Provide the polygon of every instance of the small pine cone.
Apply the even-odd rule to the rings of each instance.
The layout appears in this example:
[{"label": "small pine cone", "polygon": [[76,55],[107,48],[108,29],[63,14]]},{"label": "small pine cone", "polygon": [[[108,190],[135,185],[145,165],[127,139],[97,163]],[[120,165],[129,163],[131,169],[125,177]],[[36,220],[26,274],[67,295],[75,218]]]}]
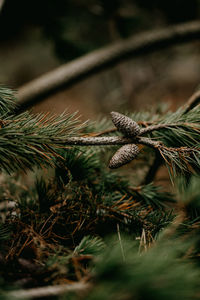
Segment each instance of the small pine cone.
[{"label": "small pine cone", "polygon": [[125,136],[134,137],[140,134],[140,128],[138,124],[130,118],[124,115],[117,112],[111,112],[112,121],[113,123],[119,131],[123,133]]},{"label": "small pine cone", "polygon": [[109,163],[109,168],[113,169],[118,168],[132,161],[139,153],[139,147],[134,144],[127,144],[118,149],[116,153],[114,154]]}]

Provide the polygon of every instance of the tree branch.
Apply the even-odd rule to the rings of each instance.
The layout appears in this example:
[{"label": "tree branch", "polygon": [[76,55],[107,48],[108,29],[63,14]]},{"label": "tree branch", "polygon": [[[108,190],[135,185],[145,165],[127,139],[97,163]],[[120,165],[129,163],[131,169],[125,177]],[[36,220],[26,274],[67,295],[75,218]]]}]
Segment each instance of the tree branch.
[{"label": "tree branch", "polygon": [[[151,125],[145,128],[141,128],[140,132],[140,136],[146,134],[150,133],[154,131],[158,131],[159,130],[172,128],[176,127],[187,126],[192,127],[195,125],[192,123],[179,123],[169,124],[165,123],[167,124],[161,124]],[[106,134],[118,131],[117,130],[117,128],[110,128],[112,129],[105,130],[101,132],[95,133],[91,133],[90,136],[95,137],[99,137],[105,134]],[[138,125],[143,122],[137,122],[138,124]],[[199,99],[200,101],[200,98]]]},{"label": "tree branch", "polygon": [[30,289],[26,290],[20,290],[9,292],[8,295],[11,299],[30,299],[48,297],[58,296],[59,295],[70,292],[76,292],[81,293],[87,290],[90,286],[90,284],[81,282],[78,282],[78,283],[62,285],[50,286],[35,288]]},{"label": "tree branch", "polygon": [[70,86],[75,83],[92,74],[96,73],[132,56],[137,56],[158,50],[174,44],[178,44],[200,38],[200,24],[199,20],[194,22],[186,23],[169,27],[164,29],[149,31],[151,32],[145,32],[129,38],[125,40],[121,40],[113,44],[83,56],[69,63],[65,64],[50,72],[41,76],[19,88],[18,96],[19,102],[18,111],[22,111],[30,107],[37,102],[44,100],[45,97],[65,87]]},{"label": "tree branch", "polygon": [[[140,136],[144,134],[150,133],[151,132],[160,130],[165,129],[180,127],[185,126],[190,127],[194,127],[194,123],[187,123],[189,122],[185,123],[184,122],[182,123],[167,124],[158,124],[149,126],[145,128],[142,128],[140,131]],[[200,95],[198,96],[200,97]],[[198,99],[200,100],[200,98]]]},{"label": "tree branch", "polygon": [[162,157],[159,152],[158,149],[155,153],[155,157],[153,163],[149,169],[146,175],[142,184],[144,185],[148,184],[153,181],[154,181],[154,179],[157,173],[163,162]]},{"label": "tree branch", "polygon": [[2,9],[4,4],[5,0],[0,0],[0,13]]},{"label": "tree branch", "polygon": [[62,144],[68,145],[87,146],[94,146],[113,145],[124,145],[134,143],[146,145],[153,148],[157,148],[161,143],[158,141],[154,141],[149,138],[143,137],[128,138],[124,137],[118,137],[112,136],[110,137],[70,137],[68,138],[64,141],[62,141]]},{"label": "tree branch", "polygon": [[197,105],[199,104],[200,100],[200,90],[199,90],[196,92],[191,96],[183,107],[184,111],[184,114],[191,110],[192,109]]}]

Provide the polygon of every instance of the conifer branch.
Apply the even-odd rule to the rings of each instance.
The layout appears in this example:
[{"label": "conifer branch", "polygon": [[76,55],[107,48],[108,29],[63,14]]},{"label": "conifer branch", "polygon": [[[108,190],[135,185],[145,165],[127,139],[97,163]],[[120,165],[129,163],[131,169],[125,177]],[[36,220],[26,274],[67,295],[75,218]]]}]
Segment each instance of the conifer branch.
[{"label": "conifer branch", "polygon": [[[151,125],[151,122],[149,122],[150,124],[149,126],[148,123],[140,121],[141,122],[137,122],[139,126],[139,124],[143,125],[145,123],[146,128],[141,128],[140,132],[140,136],[143,135],[150,133],[154,131],[158,131],[164,129],[176,128],[184,126],[189,126],[193,127],[195,125],[192,123],[183,123],[165,124],[161,124]],[[108,129],[101,132],[95,133],[90,134],[94,137],[98,137],[107,134],[112,133],[117,131],[117,128],[110,128],[112,129]]]},{"label": "conifer branch", "polygon": [[142,135],[153,132],[154,131],[158,131],[163,129],[167,129],[175,127],[176,128],[182,126],[190,126],[190,125],[192,126],[193,124],[176,123],[174,124],[158,124],[145,127],[147,128],[142,128],[140,132],[140,135]]},{"label": "conifer branch", "polygon": [[0,86],[0,119],[5,119],[8,115],[13,114],[16,107],[16,103],[17,101],[14,95],[14,91],[5,87]]},{"label": "conifer branch", "polygon": [[0,167],[9,172],[15,171],[21,169],[25,170],[27,168],[32,169],[33,166],[41,166],[45,165],[54,166],[56,158],[60,157],[59,153],[62,148],[66,148],[64,141],[71,136],[80,134],[80,130],[83,129],[84,124],[80,124],[78,118],[75,117],[75,114],[69,115],[65,113],[59,116],[48,116],[48,114],[43,114],[31,115],[28,113],[24,113],[19,116],[8,118],[5,121],[1,126],[0,131]]},{"label": "conifer branch", "polygon": [[196,21],[195,22],[185,23],[158,30],[142,33],[137,36],[130,37],[126,40],[122,40],[111,45],[83,56],[52,71],[39,77],[19,88],[18,94],[19,104],[18,111],[22,111],[30,107],[37,102],[44,100],[46,96],[54,93],[64,87],[70,86],[75,83],[92,74],[96,73],[132,56],[137,56],[153,52],[171,45],[178,44],[197,39],[200,37],[200,22]]},{"label": "conifer branch", "polygon": [[12,91],[5,88],[0,88],[0,165],[0,169],[4,169],[9,173],[18,170],[24,170],[27,168],[31,169],[35,166],[51,165],[49,166],[54,166],[56,157],[60,157],[60,149],[67,147],[62,143],[66,138],[75,135],[79,135],[85,124],[81,124],[75,114],[77,113],[69,115],[64,112],[59,116],[44,114],[38,114],[32,115],[26,112],[18,116],[12,115],[16,106],[14,97]]},{"label": "conifer branch", "polygon": [[159,141],[155,141],[149,138],[143,137],[130,138],[124,137],[120,137],[113,136],[109,137],[70,137],[65,140],[66,141],[61,142],[66,144],[64,145],[68,145],[87,146],[95,146],[114,145],[124,145],[134,143],[141,144],[155,148],[159,146],[160,142]]},{"label": "conifer branch", "polygon": [[[0,140],[0,164],[2,168],[8,172],[14,171],[20,169],[32,168],[34,165],[41,166],[45,164],[53,166],[59,154],[60,149],[65,149],[69,146],[95,146],[118,145],[122,146],[116,153],[111,160],[109,164],[110,168],[117,168],[135,159],[141,150],[136,144],[148,146],[159,152],[161,156],[169,168],[171,173],[176,174],[176,172],[187,172],[190,168],[199,169],[198,164],[200,153],[199,139],[200,129],[200,106],[186,112],[183,108],[174,113],[167,114],[152,125],[142,128],[138,125],[145,123],[135,121],[131,118],[116,112],[111,113],[112,121],[117,129],[123,136],[84,136],[80,136],[80,131],[84,125],[79,124],[75,115],[69,115],[63,114],[58,117],[41,114],[33,115],[26,113],[16,116],[12,115],[14,107],[14,96],[9,90],[3,89],[0,92],[0,113],[1,117]],[[104,134],[116,131],[112,129],[103,132]]]}]

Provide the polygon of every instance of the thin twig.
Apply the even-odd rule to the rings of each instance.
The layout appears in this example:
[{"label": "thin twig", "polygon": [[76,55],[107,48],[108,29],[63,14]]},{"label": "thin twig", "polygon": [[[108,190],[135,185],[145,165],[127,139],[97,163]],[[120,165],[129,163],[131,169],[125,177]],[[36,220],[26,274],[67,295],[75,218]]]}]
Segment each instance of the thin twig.
[{"label": "thin twig", "polygon": [[30,299],[46,297],[51,297],[60,295],[65,293],[72,292],[83,292],[89,289],[91,284],[82,282],[74,283],[74,284],[50,286],[35,288],[24,290],[19,290],[10,292],[7,294],[9,299]]},{"label": "thin twig", "polygon": [[[175,123],[173,124],[159,124],[147,126],[146,128],[141,128],[140,135],[140,136],[151,132],[154,131],[158,130],[167,129],[175,127],[187,126],[194,127],[195,123]],[[112,133],[117,131],[117,128],[110,128],[112,129],[103,130],[105,131],[95,133],[91,133],[90,136],[94,137],[98,137],[103,135],[106,134]],[[140,121],[139,121],[137,125],[145,123]],[[196,124],[197,125],[199,126],[199,124]],[[199,96],[200,97],[200,93]],[[200,100],[200,98],[198,99]]]},{"label": "thin twig", "polygon": [[[191,127],[193,128],[195,124],[194,123],[176,123],[172,124],[160,124],[149,126],[145,128],[143,128],[141,129],[140,134],[141,135],[152,132],[153,131],[159,130],[172,128],[179,127],[183,127],[183,126],[187,127]],[[195,125],[199,126],[199,124],[197,124]],[[200,131],[200,126],[199,129]]]},{"label": "thin twig", "polygon": [[125,256],[123,247],[120,233],[119,225],[117,222],[117,232],[120,245],[122,256],[124,262],[125,260]]},{"label": "thin twig", "polygon": [[125,40],[121,40],[115,43],[98,50],[94,51],[60,67],[48,73],[41,76],[19,88],[18,94],[19,104],[18,111],[21,111],[30,107],[37,102],[44,100],[45,97],[61,89],[76,83],[90,75],[96,73],[132,56],[137,56],[153,52],[171,45],[178,44],[200,38],[200,21],[196,21],[167,27],[167,28],[143,33],[129,38]]},{"label": "thin twig", "polygon": [[[195,123],[183,123],[165,124],[161,124],[151,125],[151,124],[149,121],[150,126],[147,126],[146,128],[142,128],[141,127],[140,136],[151,132],[154,131],[158,130],[167,129],[175,127],[187,126],[194,127]],[[95,137],[99,137],[103,135],[115,132],[119,129],[116,128],[112,128],[99,132],[95,133],[91,133],[88,135],[86,136]],[[138,125],[142,124],[143,126],[144,122],[139,121],[138,124]],[[199,126],[199,124],[196,124],[197,125]]]},{"label": "thin twig", "polygon": [[141,129],[140,134],[141,135],[152,132],[153,131],[159,130],[161,129],[165,129],[171,127],[176,127],[179,125],[177,124],[159,124],[155,125],[149,126],[145,128],[143,128]]},{"label": "thin twig", "polygon": [[117,128],[110,128],[112,129],[108,129],[100,132],[95,133],[91,133],[90,136],[95,136],[96,137],[111,133],[118,131],[117,130]]},{"label": "thin twig", "polygon": [[193,94],[186,103],[183,107],[184,111],[184,114],[191,110],[192,109],[200,103],[200,90],[199,90]]}]

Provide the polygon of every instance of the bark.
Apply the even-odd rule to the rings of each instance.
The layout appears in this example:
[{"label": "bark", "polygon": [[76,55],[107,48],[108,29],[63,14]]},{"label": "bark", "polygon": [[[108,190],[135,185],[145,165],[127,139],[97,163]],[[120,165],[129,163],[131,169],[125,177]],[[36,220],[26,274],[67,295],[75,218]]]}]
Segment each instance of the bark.
[{"label": "bark", "polygon": [[35,79],[19,88],[18,94],[19,104],[18,111],[22,111],[30,107],[37,102],[44,100],[48,96],[63,88],[68,87],[91,75],[118,63],[123,60],[127,59],[132,56],[137,56],[159,50],[175,44],[179,44],[200,38],[200,21],[196,21],[168,27],[164,29],[149,31],[151,32],[145,32],[129,38],[125,40],[121,40],[103,48],[92,52],[77,59],[61,66],[54,70]]}]

